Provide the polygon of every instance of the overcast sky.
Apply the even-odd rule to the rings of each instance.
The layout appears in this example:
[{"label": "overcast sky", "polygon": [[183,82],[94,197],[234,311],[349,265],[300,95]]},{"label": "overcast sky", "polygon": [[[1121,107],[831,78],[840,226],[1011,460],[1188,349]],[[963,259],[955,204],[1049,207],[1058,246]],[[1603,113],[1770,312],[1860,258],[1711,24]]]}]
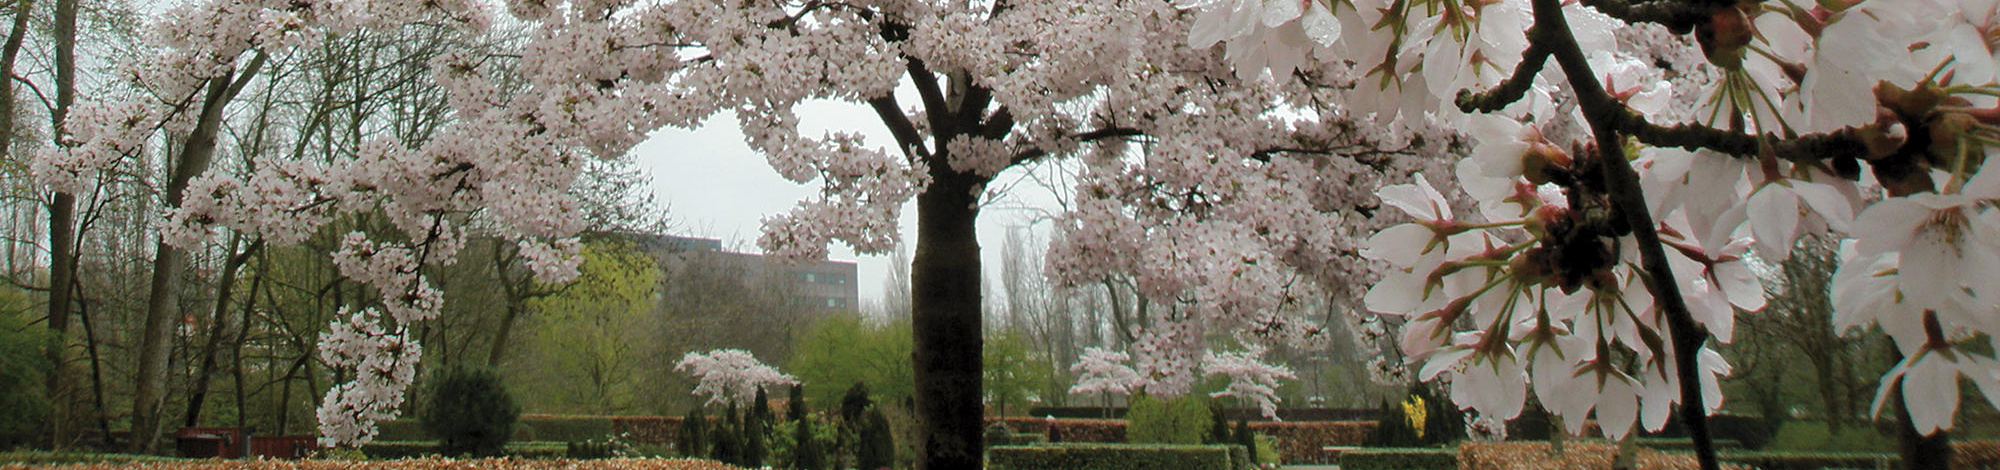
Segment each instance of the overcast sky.
[{"label": "overcast sky", "polygon": [[[676,234],[721,239],[727,249],[754,253],[763,218],[788,211],[799,201],[814,196],[818,182],[800,186],[782,178],[767,164],[765,158],[747,146],[732,114],[722,113],[710,120],[705,127],[691,131],[670,128],[659,132],[633,150],[636,162],[651,174],[656,195],[668,206]],[[1025,170],[1017,168],[1002,174],[993,186],[1013,188],[982,210],[978,226],[985,270],[997,279],[1002,245],[1009,227],[1032,226],[1045,239],[1050,222],[1034,223],[1058,206],[1054,195],[1026,178]],[[830,102],[815,102],[800,106],[801,134],[813,138],[833,130],[863,133],[871,146],[888,149],[894,140],[874,112],[865,106]],[[890,267],[890,256],[860,256],[843,243],[835,242],[830,258],[858,262],[858,287],[864,303],[879,302]],[[915,241],[915,202],[903,208],[901,229],[906,251]],[[1040,254],[1044,244],[1030,248]],[[917,102],[913,97],[902,102]]]}]

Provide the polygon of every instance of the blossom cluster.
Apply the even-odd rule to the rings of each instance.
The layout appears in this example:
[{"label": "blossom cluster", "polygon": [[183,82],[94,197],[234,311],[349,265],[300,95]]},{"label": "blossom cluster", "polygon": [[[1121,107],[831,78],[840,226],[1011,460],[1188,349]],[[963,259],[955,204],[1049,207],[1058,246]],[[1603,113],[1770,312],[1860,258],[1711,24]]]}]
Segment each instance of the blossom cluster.
[{"label": "blossom cluster", "polygon": [[798,384],[797,379],[757,360],[751,353],[740,349],[719,349],[706,352],[689,352],[675,365],[675,370],[689,373],[699,382],[691,394],[708,397],[707,404],[730,404],[747,407],[754,399],[758,391]]},{"label": "blossom cluster", "polygon": [[[1344,107],[1383,121],[1431,116],[1465,129],[1476,147],[1455,171],[1459,187],[1476,203],[1477,216],[1465,217],[1427,181],[1381,188],[1380,197],[1416,221],[1379,232],[1367,252],[1389,270],[1367,296],[1368,310],[1405,319],[1400,346],[1428,380],[1450,372],[1455,403],[1504,420],[1517,414],[1529,390],[1573,428],[1593,413],[1608,435],[1624,435],[1636,423],[1657,430],[1681,395],[1676,358],[1698,357],[1703,405],[1713,411],[1721,402],[1714,380],[1730,368],[1715,352],[1678,354],[1646,276],[1635,231],[1653,232],[1665,246],[1674,286],[1692,320],[1725,344],[1733,339],[1734,316],[1763,307],[1762,289],[1745,260],[1783,261],[1800,233],[1830,231],[1849,238],[1835,282],[1835,329],[1878,327],[1893,339],[1904,359],[1885,375],[1874,406],[1878,411],[1897,386],[1919,432],[1950,429],[1964,379],[2000,403],[2000,362],[1992,357],[1995,260],[2000,244],[1992,222],[1996,183],[1981,167],[2000,136],[1992,21],[2000,12],[1989,2],[1886,0],[1822,3],[1781,0],[1720,6],[1691,19],[1649,17],[1624,10],[1600,11],[1593,2],[1220,0],[1178,3],[1201,16],[1186,39],[1199,47],[1219,42],[1237,72],[1272,77],[1345,68],[1360,73],[1359,87],[1380,99],[1350,100]],[[1610,158],[1638,168],[1648,224],[1622,222],[1623,206],[1601,186]],[[1616,102],[1622,121],[1590,121],[1564,81],[1581,76]],[[1532,50],[1539,54],[1519,96],[1487,110],[1475,94],[1504,84]],[[1641,127],[1653,122],[1709,131],[1707,140],[1667,141]],[[1632,133],[1614,149],[1584,137],[1588,131]],[[1585,54],[1586,63],[1548,61],[1556,46]],[[1300,42],[1297,30],[1329,32]],[[1324,7],[1343,27],[1328,29]],[[1552,33],[1575,43],[1549,42]]]}]

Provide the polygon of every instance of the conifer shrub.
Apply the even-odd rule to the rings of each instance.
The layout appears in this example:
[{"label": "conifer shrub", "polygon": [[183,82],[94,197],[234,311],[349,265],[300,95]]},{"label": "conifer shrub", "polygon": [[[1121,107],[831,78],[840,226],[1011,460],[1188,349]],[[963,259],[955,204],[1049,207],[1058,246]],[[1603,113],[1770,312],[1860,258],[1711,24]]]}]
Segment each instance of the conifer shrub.
[{"label": "conifer shrub", "polygon": [[497,374],[486,369],[452,368],[434,377],[426,395],[426,400],[419,413],[423,429],[438,442],[437,452],[448,456],[466,455],[486,457],[503,455],[520,413],[519,407],[508,393]]}]

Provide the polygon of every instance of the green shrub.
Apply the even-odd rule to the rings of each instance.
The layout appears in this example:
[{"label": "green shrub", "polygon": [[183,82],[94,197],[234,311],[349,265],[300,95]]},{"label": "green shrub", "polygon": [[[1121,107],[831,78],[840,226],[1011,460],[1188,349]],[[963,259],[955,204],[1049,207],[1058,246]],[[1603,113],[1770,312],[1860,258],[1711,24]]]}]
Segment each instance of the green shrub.
[{"label": "green shrub", "polygon": [[0,449],[44,442],[43,435],[51,407],[44,378],[53,365],[48,359],[45,348],[55,347],[56,338],[44,324],[29,324],[25,319],[30,315],[25,298],[12,288],[0,288],[0,365],[0,408],[7,411],[0,414]]},{"label": "green shrub", "polygon": [[568,441],[563,456],[570,459],[602,459],[623,457],[630,454],[629,446],[616,440],[590,440],[586,441]]},{"label": "green shrub", "polygon": [[1784,423],[1764,450],[1786,452],[1842,451],[1861,452],[1897,452],[1897,442],[1894,435],[1881,432],[1871,426],[1855,425],[1845,427],[1837,434],[1830,432],[1824,422],[1791,420]]},{"label": "green shrub", "polygon": [[711,431],[710,458],[724,463],[733,464],[741,458],[742,446],[739,437],[740,422],[734,404],[726,406],[722,419]]},{"label": "green shrub", "polygon": [[1341,453],[1339,465],[1342,470],[1455,470],[1459,468],[1457,451],[1452,449],[1424,448],[1365,448],[1348,450]]},{"label": "green shrub", "polygon": [[680,423],[679,431],[675,437],[675,447],[681,456],[693,458],[697,458],[709,455],[709,442],[707,420],[702,408],[697,406],[689,410]]},{"label": "green shrub", "polygon": [[[1665,451],[1675,451],[1694,452],[1694,444],[1692,438],[1636,438],[1635,443],[1641,447]],[[1714,439],[1713,444],[1718,451],[1727,450],[1743,450],[1742,444],[1733,439]]]},{"label": "green shrub", "polygon": [[519,415],[519,407],[504,388],[498,375],[488,370],[453,368],[434,380],[427,395],[428,399],[420,414],[424,429],[439,442],[438,451],[446,455],[498,456],[506,452],[506,446]]},{"label": "green shrub", "polygon": [[895,457],[895,439],[892,433],[887,419],[878,407],[870,407],[866,413],[859,430],[856,454],[857,467],[862,470],[873,470],[892,467]]},{"label": "green shrub", "polygon": [[1128,415],[1127,439],[1129,443],[1200,444],[1211,425],[1210,411],[1204,399],[1198,395],[1191,394],[1165,401],[1145,395],[1134,396]]},{"label": "green shrub", "polygon": [[1282,462],[1282,456],[1278,449],[1279,445],[1277,437],[1261,434],[1255,436],[1255,461],[1260,464],[1277,464]]},{"label": "green shrub", "polygon": [[432,439],[424,429],[421,420],[410,418],[405,418],[378,422],[378,433],[374,440],[379,441],[422,441]]},{"label": "green shrub", "polygon": [[758,468],[764,466],[768,452],[768,432],[772,419],[772,411],[769,406],[768,399],[764,387],[758,387],[750,412],[745,418],[741,436],[744,446],[741,460],[738,465],[749,468]]},{"label": "green shrub", "polygon": [[1239,446],[1217,445],[1105,444],[1088,444],[1079,443],[1030,446],[1002,446],[990,448],[987,455],[990,470],[1203,470],[1247,468],[1250,464],[1244,451]]},{"label": "green shrub", "polygon": [[1900,465],[1900,457],[1893,453],[1863,452],[1785,452],[1738,451],[1719,453],[1718,460],[1748,465],[1764,470],[1819,470],[1827,468],[1895,468]]}]

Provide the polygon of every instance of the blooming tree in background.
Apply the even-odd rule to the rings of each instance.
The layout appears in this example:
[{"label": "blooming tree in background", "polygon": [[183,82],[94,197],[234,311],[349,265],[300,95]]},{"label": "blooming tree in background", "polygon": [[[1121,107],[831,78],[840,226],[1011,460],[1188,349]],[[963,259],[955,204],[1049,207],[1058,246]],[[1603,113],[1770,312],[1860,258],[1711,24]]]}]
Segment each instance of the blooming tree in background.
[{"label": "blooming tree in background", "polygon": [[691,394],[708,396],[707,404],[733,404],[739,406],[748,406],[759,390],[766,390],[798,384],[798,380],[793,376],[779,372],[776,368],[763,364],[750,353],[739,349],[717,349],[705,353],[689,352],[675,365],[675,370],[689,373],[698,380],[698,384]]},{"label": "blooming tree in background", "polygon": [[1085,349],[1077,362],[1071,366],[1071,371],[1078,374],[1078,380],[1067,392],[1074,395],[1097,394],[1107,396],[1111,394],[1121,394],[1128,395],[1144,387],[1144,383],[1142,379],[1132,367],[1125,363],[1131,360],[1128,354],[1095,347]]},{"label": "blooming tree in background", "polygon": [[[1206,353],[1201,361],[1198,376],[1225,376],[1231,380],[1223,390],[1210,393],[1211,397],[1235,397],[1257,406],[1266,418],[1276,418],[1276,405],[1283,400],[1276,395],[1281,380],[1296,379],[1295,373],[1288,367],[1270,364],[1260,360],[1265,348],[1253,344],[1247,351],[1216,353],[1212,351]],[[1077,381],[1068,392],[1072,394],[1128,394],[1151,390],[1159,381],[1139,374],[1132,366],[1125,364],[1134,359],[1129,354],[1094,347],[1088,348],[1070,370],[1079,374]]]},{"label": "blooming tree in background", "polygon": [[1406,319],[1401,345],[1426,378],[1452,374],[1454,401],[1485,416],[1512,418],[1530,391],[1574,428],[1592,413],[1613,437],[1640,425],[1657,430],[1678,402],[1708,469],[1715,465],[1701,416],[1721,405],[1715,381],[1729,366],[1704,343],[1731,340],[1734,315],[1762,307],[1759,285],[1743,264],[1749,253],[1782,261],[1799,233],[1831,231],[1851,237],[1835,282],[1835,328],[1880,327],[1896,342],[1902,359],[1883,379],[1874,409],[1896,401],[1912,434],[1932,435],[1904,460],[1915,467],[1941,466],[1949,456],[1939,433],[1952,427],[1961,379],[1971,381],[1992,401],[2000,400],[2000,366],[1990,353],[1995,330],[1995,200],[2000,180],[1981,169],[1997,142],[1994,3],[1910,0],[1716,2],[1596,0],[1407,1],[1192,0],[1179,5],[1202,13],[1188,39],[1197,45],[1220,42],[1239,73],[1289,75],[1335,64],[1357,71],[1358,85],[1384,98],[1343,104],[1381,119],[1423,116],[1464,127],[1477,148],[1455,171],[1462,189],[1477,201],[1478,217],[1462,217],[1426,182],[1382,188],[1381,197],[1416,220],[1377,234],[1368,248],[1390,271],[1367,295],[1369,310]]}]

